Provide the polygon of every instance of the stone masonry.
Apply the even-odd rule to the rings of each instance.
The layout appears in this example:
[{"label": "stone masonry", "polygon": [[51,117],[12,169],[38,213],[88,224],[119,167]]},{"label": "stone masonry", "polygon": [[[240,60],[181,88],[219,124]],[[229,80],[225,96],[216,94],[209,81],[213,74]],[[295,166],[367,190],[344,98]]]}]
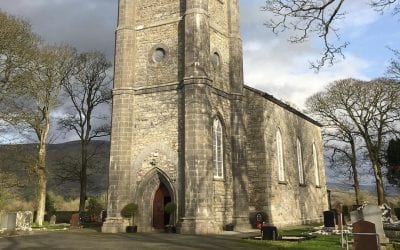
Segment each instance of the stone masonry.
[{"label": "stone masonry", "polygon": [[[321,221],[322,211],[327,209],[327,200],[320,125],[305,115],[267,94],[243,85],[242,47],[239,29],[239,0],[120,0],[116,41],[115,72],[113,96],[113,115],[109,175],[108,204],[108,216],[101,231],[109,233],[124,231],[129,221],[121,217],[120,212],[126,204],[133,202],[138,203],[138,213],[134,218],[140,232],[156,231],[162,225],[168,224],[162,208],[169,202],[177,203],[178,208],[173,217],[179,233],[198,234],[219,233],[225,224],[233,223],[236,229],[248,229],[255,214],[262,211],[268,221],[279,226],[311,223]],[[222,147],[223,177],[215,176],[216,161],[214,120],[218,120],[222,125]],[[278,181],[276,130],[282,133],[284,181]],[[296,145],[298,139],[301,143],[304,183],[300,183]]]}]

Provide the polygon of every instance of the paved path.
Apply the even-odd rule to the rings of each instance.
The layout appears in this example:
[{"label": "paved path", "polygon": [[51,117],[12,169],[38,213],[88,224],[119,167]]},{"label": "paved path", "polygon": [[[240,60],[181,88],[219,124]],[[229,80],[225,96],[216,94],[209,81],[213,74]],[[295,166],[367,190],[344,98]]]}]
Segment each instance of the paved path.
[{"label": "paved path", "polygon": [[72,230],[70,231],[58,231],[36,232],[26,235],[13,236],[0,238],[0,249],[6,250],[23,249],[102,249],[110,249],[114,250],[127,249],[133,250],[138,249],[161,249],[165,250],[170,249],[230,249],[260,249],[260,246],[248,244],[240,240],[243,235],[230,235],[208,236],[188,235],[157,233],[118,234],[104,234],[90,230]]}]

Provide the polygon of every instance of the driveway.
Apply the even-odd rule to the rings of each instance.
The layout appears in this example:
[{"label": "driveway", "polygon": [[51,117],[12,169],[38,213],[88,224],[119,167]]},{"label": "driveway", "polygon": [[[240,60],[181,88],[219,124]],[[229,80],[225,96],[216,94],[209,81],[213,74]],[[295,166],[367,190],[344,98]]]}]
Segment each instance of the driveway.
[{"label": "driveway", "polygon": [[114,250],[127,249],[133,250],[138,249],[223,249],[261,249],[261,246],[251,245],[240,240],[246,235],[235,234],[229,235],[207,236],[157,233],[115,234],[105,234],[90,230],[80,229],[82,230],[52,231],[38,232],[36,231],[29,234],[23,235],[4,237],[0,237],[0,249],[8,250],[21,249],[110,249]]}]

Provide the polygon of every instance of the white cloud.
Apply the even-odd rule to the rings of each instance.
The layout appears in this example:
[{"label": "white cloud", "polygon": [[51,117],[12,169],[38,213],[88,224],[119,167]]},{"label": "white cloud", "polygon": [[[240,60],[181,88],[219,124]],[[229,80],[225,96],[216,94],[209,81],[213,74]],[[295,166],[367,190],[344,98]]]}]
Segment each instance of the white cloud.
[{"label": "white cloud", "polygon": [[261,0],[254,0],[254,2],[242,4],[242,34],[243,38],[244,70],[245,84],[267,92],[286,102],[293,103],[298,107],[303,108],[305,99],[311,95],[321,90],[329,83],[335,80],[351,77],[366,79],[367,77],[362,73],[370,64],[361,58],[347,53],[345,60],[341,60],[331,67],[327,67],[323,69],[317,74],[311,68],[309,62],[320,58],[320,51],[312,41],[299,44],[291,44],[284,39],[289,34],[280,34],[278,37],[273,34],[262,25],[263,21],[268,19],[267,13],[258,11],[264,2]]}]

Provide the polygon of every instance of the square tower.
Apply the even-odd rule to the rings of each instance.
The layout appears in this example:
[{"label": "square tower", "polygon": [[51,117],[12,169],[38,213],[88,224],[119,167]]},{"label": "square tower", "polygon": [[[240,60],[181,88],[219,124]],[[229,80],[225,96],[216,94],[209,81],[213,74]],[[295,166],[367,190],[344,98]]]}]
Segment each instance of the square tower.
[{"label": "square tower", "polygon": [[[113,96],[113,113],[110,160],[108,200],[108,217],[103,227],[104,232],[123,232],[127,222],[119,213],[126,204],[134,202],[139,206],[137,220],[139,231],[151,231],[159,228],[167,222],[160,210],[169,202],[175,202],[179,206],[173,217],[181,233],[218,233],[226,223],[245,221],[247,204],[233,201],[236,197],[244,197],[244,189],[234,189],[235,178],[244,174],[245,164],[239,164],[243,159],[243,155],[232,152],[238,152],[242,143],[239,135],[242,128],[240,116],[243,83],[242,62],[242,48],[239,30],[238,0],[120,0],[116,40],[115,73]],[[223,176],[215,177],[215,153],[213,149],[213,123],[217,118],[223,126],[223,137],[220,142],[224,144],[224,151],[220,158],[225,170]]]}]

